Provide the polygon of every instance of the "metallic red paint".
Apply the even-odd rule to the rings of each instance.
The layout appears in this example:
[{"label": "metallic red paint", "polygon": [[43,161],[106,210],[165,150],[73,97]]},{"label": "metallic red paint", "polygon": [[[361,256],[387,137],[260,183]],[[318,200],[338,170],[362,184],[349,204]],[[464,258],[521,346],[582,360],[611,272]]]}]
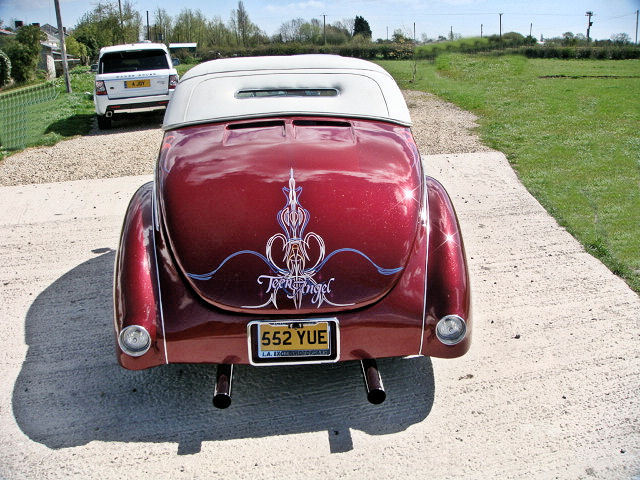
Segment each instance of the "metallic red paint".
[{"label": "metallic red paint", "polygon": [[[238,312],[251,311],[243,305],[260,305],[268,300],[267,285],[258,283],[258,277],[270,273],[264,261],[253,255],[240,255],[223,264],[230,254],[248,250],[264,254],[268,238],[282,231],[275,217],[286,201],[281,188],[287,186],[292,168],[297,188],[301,186],[300,203],[311,215],[306,231],[314,232],[324,239],[326,253],[343,248],[359,249],[381,267],[402,269],[405,265],[416,234],[420,205],[421,171],[405,135],[406,127],[373,121],[329,119],[321,121],[295,117],[258,122],[239,122],[191,127],[171,132],[171,147],[160,159],[158,171],[159,196],[163,220],[175,260],[192,287],[203,299],[218,307]],[[353,253],[343,253],[330,259],[315,278],[320,281],[332,279],[330,300],[335,303],[353,305],[336,307],[328,303],[316,306],[304,298],[301,309],[283,295],[279,295],[277,307],[271,304],[258,310],[261,314],[316,313],[358,308],[378,300],[392,288],[401,274],[381,275],[365,258]],[[310,264],[321,255],[317,242],[312,242],[308,249]],[[222,265],[212,278],[201,280],[187,276],[211,271]]]},{"label": "metallic red paint", "polygon": [[140,187],[131,200],[125,217],[115,264],[114,283],[114,315],[117,345],[117,336],[124,327],[131,325],[143,326],[149,333],[151,338],[151,348],[144,356],[132,357],[117,349],[119,363],[124,367],[130,369],[141,369],[163,363],[165,358],[163,343],[162,322],[160,314],[160,295],[156,272],[156,258],[154,248],[153,216],[152,203],[153,183],[150,182]]},{"label": "metallic red paint", "polygon": [[[128,210],[116,263],[116,335],[124,325],[140,322],[155,323],[155,340],[149,353],[134,359],[118,351],[121,365],[132,370],[166,363],[177,363],[248,364],[247,324],[253,320],[331,317],[340,321],[340,361],[422,354],[440,357],[457,357],[468,351],[471,331],[470,288],[464,249],[455,212],[446,191],[436,180],[423,176],[419,157],[409,129],[381,122],[349,120],[358,127],[329,127],[299,130],[291,126],[293,119],[282,119],[280,144],[274,141],[272,134],[263,146],[260,133],[239,129],[241,141],[223,125],[191,127],[166,133],[159,158],[155,185],[157,196],[162,197],[161,214],[171,216],[153,227],[152,189],[148,184],[136,193]],[[284,202],[281,189],[288,176],[280,171],[293,167],[300,172],[301,203],[315,216],[313,229],[324,236],[326,242],[341,246],[350,241],[374,252],[377,261],[385,266],[399,259],[404,269],[385,285],[379,279],[355,280],[358,308],[326,311],[314,308],[258,311],[212,305],[209,297],[217,294],[189,281],[178,263],[216,257],[211,262],[248,243],[257,250],[276,229],[275,215]],[[446,314],[458,314],[467,321],[467,337],[457,346],[445,346],[436,339],[434,328],[438,320]],[[370,157],[383,154],[400,164],[373,169]],[[180,232],[177,250],[170,246],[167,229],[174,243],[178,227],[190,232]],[[245,141],[246,149],[226,149],[226,144]],[[191,220],[203,219],[192,226],[175,215],[182,212]],[[229,297],[236,303],[241,291],[237,283]],[[322,205],[322,191],[334,202],[330,206]],[[427,188],[428,212],[423,211],[424,188]],[[242,222],[223,212],[234,208]],[[425,269],[428,259],[427,301],[425,302]],[[193,258],[189,256],[189,242],[197,243]],[[255,286],[255,270],[244,282]],[[309,151],[296,141],[304,134]],[[335,270],[348,276],[348,269],[343,264]],[[354,147],[353,141],[367,141],[372,144]],[[367,275],[366,269],[356,265],[359,274]],[[232,197],[219,200],[221,190]],[[217,221],[213,212],[223,214],[223,221]],[[387,208],[375,192],[391,204]],[[234,151],[232,164],[226,153]],[[274,143],[281,155],[273,155]],[[379,186],[372,179],[383,178]],[[399,192],[405,195],[391,201]],[[155,257],[158,267],[156,282]]]},{"label": "metallic red paint", "polygon": [[[426,177],[429,213],[429,242],[427,288],[426,321],[423,343],[425,354],[436,357],[449,358],[461,356],[469,349],[472,329],[471,290],[464,246],[457,217],[449,196],[443,186],[436,180],[430,177]],[[454,346],[448,346],[441,343],[434,334],[437,321],[446,315],[457,315],[466,320],[468,333],[462,342]]]}]

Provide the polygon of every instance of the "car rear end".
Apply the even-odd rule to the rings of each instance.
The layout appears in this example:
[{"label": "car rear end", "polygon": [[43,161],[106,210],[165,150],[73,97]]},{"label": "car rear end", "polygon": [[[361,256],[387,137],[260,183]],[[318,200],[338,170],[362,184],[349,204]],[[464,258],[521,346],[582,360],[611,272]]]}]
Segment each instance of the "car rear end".
[{"label": "car rear end", "polygon": [[94,101],[99,123],[106,123],[103,119],[110,119],[114,114],[151,111],[165,109],[178,82],[178,75],[172,64],[169,54],[165,46],[161,44],[133,44],[105,48],[101,50],[95,82]]}]

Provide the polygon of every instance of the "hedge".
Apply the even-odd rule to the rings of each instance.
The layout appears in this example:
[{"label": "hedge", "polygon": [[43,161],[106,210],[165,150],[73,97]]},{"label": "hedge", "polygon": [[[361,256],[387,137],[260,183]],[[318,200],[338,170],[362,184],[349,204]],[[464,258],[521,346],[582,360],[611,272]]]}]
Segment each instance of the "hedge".
[{"label": "hedge", "polygon": [[[640,47],[633,45],[613,45],[578,47],[574,46],[544,45],[511,47],[496,49],[495,43],[481,42],[473,38],[467,41],[445,42],[415,48],[415,58],[432,60],[440,54],[454,52],[487,54],[491,55],[520,54],[530,58],[593,59],[640,59]],[[414,48],[412,44],[396,43],[383,43],[331,45],[316,45],[292,43],[263,45],[245,48],[233,47],[221,47],[202,53],[202,60],[240,56],[253,56],[311,54],[333,54],[364,59],[414,59]]]},{"label": "hedge", "polygon": [[226,47],[219,47],[203,54],[203,60],[207,60],[237,56],[269,56],[305,54],[333,54],[364,59],[413,59],[414,52],[413,45],[392,43],[386,44],[360,44],[326,45],[322,46],[292,43],[285,44],[272,44],[246,48]]},{"label": "hedge", "polygon": [[549,46],[523,47],[511,49],[506,49],[498,53],[513,54],[521,54],[529,58],[551,58],[574,59],[611,59],[615,60],[630,59],[640,59],[640,47],[632,45],[626,45],[620,46],[610,45],[612,46],[592,47],[579,47]]}]

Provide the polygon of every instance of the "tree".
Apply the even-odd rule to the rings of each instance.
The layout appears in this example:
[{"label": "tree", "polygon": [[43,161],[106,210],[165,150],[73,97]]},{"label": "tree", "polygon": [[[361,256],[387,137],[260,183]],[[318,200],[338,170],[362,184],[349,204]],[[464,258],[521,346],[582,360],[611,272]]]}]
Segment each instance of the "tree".
[{"label": "tree", "polygon": [[68,55],[79,58],[81,61],[81,63],[86,65],[88,62],[88,49],[86,45],[82,43],[72,36],[68,36],[65,40],[66,51]]},{"label": "tree", "polygon": [[349,41],[352,37],[351,33],[347,28],[343,22],[336,22],[333,24],[326,26],[326,35],[327,43],[331,45],[338,45],[343,44]]},{"label": "tree", "polygon": [[300,32],[302,25],[306,22],[301,18],[296,18],[282,24],[278,30],[278,34],[281,41],[285,43],[292,42],[297,42],[301,41],[301,36]]},{"label": "tree", "polygon": [[570,46],[575,44],[576,42],[575,35],[571,32],[566,32],[562,34],[562,44],[566,46]]},{"label": "tree", "polygon": [[85,47],[87,51],[87,55],[89,59],[96,59],[99,53],[100,46],[97,40],[93,34],[88,29],[84,29],[80,30],[76,29],[74,32],[74,36],[78,42],[82,43]]},{"label": "tree", "polygon": [[343,31],[349,38],[353,36],[354,30],[355,18],[345,18],[340,21],[337,21],[332,24],[332,26],[339,30]]},{"label": "tree", "polygon": [[435,41],[434,39],[429,37],[426,33],[422,33],[421,36],[421,42],[424,44],[432,43]]},{"label": "tree", "polygon": [[215,16],[207,25],[207,40],[206,44],[208,47],[217,46],[228,46],[233,45],[234,39],[234,34],[229,30],[220,17]]},{"label": "tree", "polygon": [[173,23],[172,17],[168,14],[166,10],[158,7],[154,13],[154,28],[153,28],[155,40],[159,42],[169,43],[169,40],[172,33]]},{"label": "tree", "polygon": [[267,40],[266,34],[256,25],[252,23],[242,1],[239,1],[237,9],[232,10],[229,25],[230,30],[235,34],[236,40],[236,44],[245,47],[256,45],[259,42]]},{"label": "tree", "polygon": [[12,69],[12,75],[16,82],[23,83],[32,79],[35,75],[36,70],[42,46],[40,42],[46,40],[46,35],[36,26],[29,25],[21,27],[14,38],[5,41],[4,46],[4,51],[10,60]]},{"label": "tree", "polygon": [[235,28],[236,36],[238,44],[243,46],[247,46],[247,42],[250,32],[251,21],[242,1],[238,1],[238,8],[232,11],[232,21]]},{"label": "tree", "polygon": [[364,18],[360,16],[356,16],[354,20],[353,36],[360,35],[365,38],[371,39],[372,34],[371,30],[368,22]]},{"label": "tree", "polygon": [[122,23],[117,2],[106,0],[100,2],[90,11],[85,13],[80,19],[74,30],[75,38],[86,45],[89,53],[92,57],[97,56],[98,51],[101,47],[125,43],[134,43],[139,41],[142,24],[142,16],[134,9],[130,0],[123,0],[122,5]]},{"label": "tree", "polygon": [[395,29],[392,36],[392,41],[395,43],[406,43],[411,41],[406,37],[401,29]]},{"label": "tree", "polygon": [[631,43],[631,37],[626,33],[617,33],[610,36],[611,41],[617,44],[627,44]]},{"label": "tree", "polygon": [[199,45],[202,46],[206,37],[207,31],[207,20],[203,13],[199,10],[193,10],[186,8],[179,13],[175,20],[170,38],[174,42],[195,42]]}]

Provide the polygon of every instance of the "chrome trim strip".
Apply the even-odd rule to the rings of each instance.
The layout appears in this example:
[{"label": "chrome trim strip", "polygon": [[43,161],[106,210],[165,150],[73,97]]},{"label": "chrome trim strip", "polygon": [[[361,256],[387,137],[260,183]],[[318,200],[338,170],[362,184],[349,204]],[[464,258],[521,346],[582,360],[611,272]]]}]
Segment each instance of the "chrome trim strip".
[{"label": "chrome trim strip", "polygon": [[156,239],[155,237],[157,229],[159,232],[159,225],[157,228],[156,207],[157,203],[156,192],[156,181],[154,175],[152,201],[152,221],[153,227],[152,231],[153,241],[154,257],[156,272],[156,278],[158,290],[158,297],[159,303],[164,348],[165,358],[165,363],[169,365],[168,357],[163,310],[161,288],[157,256]]},{"label": "chrome trim strip", "polygon": [[[292,319],[288,320],[256,320],[252,321],[247,324],[247,337],[248,355],[249,363],[253,366],[273,366],[296,365],[318,364],[325,363],[335,363],[340,361],[341,346],[340,341],[340,329],[339,320],[335,317],[329,318]],[[296,323],[317,323],[323,321],[330,322],[334,322],[336,330],[336,358],[333,360],[328,360],[306,361],[298,362],[294,361],[288,362],[285,361],[269,363],[257,363],[253,362],[252,354],[251,335],[251,326],[255,324],[265,324],[263,323],[274,325]]]},{"label": "chrome trim strip", "polygon": [[423,175],[424,185],[424,189],[423,212],[422,216],[426,230],[425,264],[424,283],[423,308],[422,317],[422,324],[420,344],[418,355],[422,355],[426,322],[427,289],[428,258],[429,254],[429,238],[430,234],[429,221],[429,215],[427,187],[427,180],[426,182],[427,175]]}]

